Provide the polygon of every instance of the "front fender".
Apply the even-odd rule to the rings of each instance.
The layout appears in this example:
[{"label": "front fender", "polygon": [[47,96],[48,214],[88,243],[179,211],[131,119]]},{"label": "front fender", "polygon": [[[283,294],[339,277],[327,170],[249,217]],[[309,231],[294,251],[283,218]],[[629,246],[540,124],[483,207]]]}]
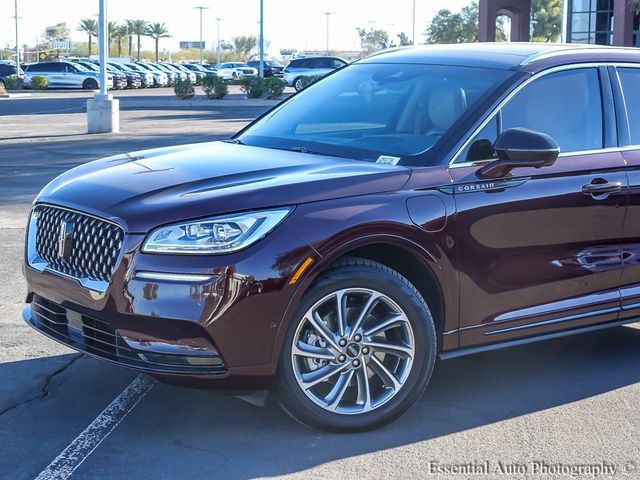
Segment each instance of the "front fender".
[{"label": "front fender", "polygon": [[[416,225],[407,211],[407,200],[423,193],[409,192],[398,192],[340,199],[298,206],[287,223],[317,252],[313,262],[296,283],[296,288],[286,309],[285,316],[279,326],[272,356],[273,364],[277,362],[288,326],[299,305],[304,294],[322,272],[337,259],[361,247],[377,244],[382,244],[399,247],[411,254],[433,273],[441,287],[446,315],[444,320],[445,332],[458,329],[458,277],[456,267],[456,248],[453,235],[453,224],[447,220],[447,210],[439,209],[433,216],[445,215],[438,223],[444,226],[438,231],[428,231],[421,225]],[[454,213],[452,203],[448,211]]]}]

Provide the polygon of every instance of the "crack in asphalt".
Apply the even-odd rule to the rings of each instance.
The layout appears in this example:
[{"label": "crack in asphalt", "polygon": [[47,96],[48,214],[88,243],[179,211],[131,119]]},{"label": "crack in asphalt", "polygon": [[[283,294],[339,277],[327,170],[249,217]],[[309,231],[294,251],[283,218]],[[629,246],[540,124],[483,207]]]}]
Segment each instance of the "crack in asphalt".
[{"label": "crack in asphalt", "polygon": [[10,406],[0,411],[0,417],[18,408],[26,405],[32,402],[46,398],[49,394],[50,385],[53,379],[58,375],[62,373],[72,366],[73,364],[83,356],[80,352],[76,354],[73,354],[73,358],[55,371],[46,376],[43,384],[38,394],[32,397],[18,403]]}]

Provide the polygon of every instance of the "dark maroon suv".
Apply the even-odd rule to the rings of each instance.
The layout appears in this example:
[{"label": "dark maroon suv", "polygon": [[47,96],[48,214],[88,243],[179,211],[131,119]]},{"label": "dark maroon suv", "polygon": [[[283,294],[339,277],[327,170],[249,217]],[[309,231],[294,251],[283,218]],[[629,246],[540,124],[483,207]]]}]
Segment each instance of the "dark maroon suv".
[{"label": "dark maroon suv", "polygon": [[409,408],[425,389],[436,360],[635,322],[640,314],[640,197],[633,196],[640,188],[640,51],[533,44],[481,44],[398,49],[368,57],[328,76],[285,101],[227,141],[127,153],[83,165],[56,178],[38,195],[30,215],[24,271],[30,288],[23,318],[38,331],[64,344],[110,362],[148,372],[167,382],[238,389],[274,387],[286,411],[306,424],[333,430],[361,430],[385,424]]}]

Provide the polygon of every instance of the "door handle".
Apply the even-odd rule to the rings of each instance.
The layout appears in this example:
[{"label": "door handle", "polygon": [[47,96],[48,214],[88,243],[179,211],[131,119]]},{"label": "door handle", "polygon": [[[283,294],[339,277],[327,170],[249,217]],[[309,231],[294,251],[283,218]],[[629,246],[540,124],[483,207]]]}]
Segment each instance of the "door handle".
[{"label": "door handle", "polygon": [[582,186],[582,193],[590,195],[601,195],[616,192],[622,190],[622,182],[618,181],[609,182],[604,179],[599,178],[594,180],[589,184]]}]

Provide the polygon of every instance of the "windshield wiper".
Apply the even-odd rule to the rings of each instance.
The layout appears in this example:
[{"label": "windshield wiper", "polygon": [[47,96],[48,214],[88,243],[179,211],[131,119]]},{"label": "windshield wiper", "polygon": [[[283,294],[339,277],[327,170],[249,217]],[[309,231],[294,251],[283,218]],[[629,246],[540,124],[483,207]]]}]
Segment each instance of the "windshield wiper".
[{"label": "windshield wiper", "polygon": [[225,143],[229,143],[239,145],[244,145],[241,140],[232,138],[230,139],[226,139],[222,141]]}]

